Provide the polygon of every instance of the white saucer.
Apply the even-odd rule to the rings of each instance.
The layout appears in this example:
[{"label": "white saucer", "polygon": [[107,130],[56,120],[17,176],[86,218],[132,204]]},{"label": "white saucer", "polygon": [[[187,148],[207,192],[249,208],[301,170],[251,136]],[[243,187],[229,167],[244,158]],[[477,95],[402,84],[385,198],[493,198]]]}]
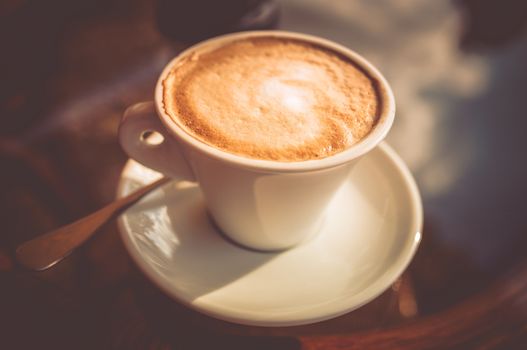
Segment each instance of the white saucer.
[{"label": "white saucer", "polygon": [[[240,248],[224,239],[209,221],[199,187],[189,182],[170,183],[150,194],[123,214],[119,220],[121,235],[127,249],[137,264],[149,278],[170,296],[194,309],[211,316],[236,323],[262,326],[285,326],[307,324],[341,315],[359,307],[379,295],[390,286],[404,270],[412,259],[421,238],[422,208],[419,193],[413,178],[404,163],[388,145],[382,144],[367,155],[357,164],[348,181],[339,191],[330,205],[324,226],[319,235],[298,247],[279,253],[261,253]],[[131,160],[124,167],[117,195],[122,196],[159,177],[157,173]]]}]

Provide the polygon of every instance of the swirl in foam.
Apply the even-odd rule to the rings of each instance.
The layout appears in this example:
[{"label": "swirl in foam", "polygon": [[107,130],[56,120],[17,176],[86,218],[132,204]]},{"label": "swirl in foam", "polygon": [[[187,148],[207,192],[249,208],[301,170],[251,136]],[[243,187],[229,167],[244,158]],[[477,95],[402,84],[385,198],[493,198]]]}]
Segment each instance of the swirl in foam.
[{"label": "swirl in foam", "polygon": [[332,51],[302,41],[269,37],[262,37],[236,41],[204,53],[188,55],[173,67],[163,82],[163,102],[166,113],[187,132],[203,142],[225,151],[250,158],[283,161],[300,161],[326,157],[346,149],[367,135],[377,122],[380,108],[379,98],[375,82],[351,61]]}]

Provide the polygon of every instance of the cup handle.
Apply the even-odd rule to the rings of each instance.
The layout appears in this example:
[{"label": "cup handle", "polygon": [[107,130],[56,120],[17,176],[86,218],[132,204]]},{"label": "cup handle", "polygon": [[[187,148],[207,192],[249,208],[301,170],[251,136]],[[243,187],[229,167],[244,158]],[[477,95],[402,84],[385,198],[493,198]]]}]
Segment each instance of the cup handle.
[{"label": "cup handle", "polygon": [[124,151],[132,158],[146,166],[178,180],[196,181],[195,177],[189,164],[182,152],[182,148],[177,141],[172,139],[164,126],[158,118],[153,102],[142,102],[131,106],[125,111],[119,127],[119,141]]}]

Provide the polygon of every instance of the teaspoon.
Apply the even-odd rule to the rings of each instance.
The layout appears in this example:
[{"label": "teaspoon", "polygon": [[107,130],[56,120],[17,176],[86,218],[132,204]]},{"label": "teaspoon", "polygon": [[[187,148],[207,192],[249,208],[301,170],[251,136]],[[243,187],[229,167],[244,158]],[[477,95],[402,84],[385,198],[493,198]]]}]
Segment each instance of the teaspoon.
[{"label": "teaspoon", "polygon": [[130,194],[111,203],[91,214],[76,221],[32,239],[21,244],[16,251],[16,257],[17,261],[28,269],[40,271],[51,267],[62,260],[91,237],[101,226],[121,213],[151,191],[159,186],[168,182],[169,178],[164,177]]}]

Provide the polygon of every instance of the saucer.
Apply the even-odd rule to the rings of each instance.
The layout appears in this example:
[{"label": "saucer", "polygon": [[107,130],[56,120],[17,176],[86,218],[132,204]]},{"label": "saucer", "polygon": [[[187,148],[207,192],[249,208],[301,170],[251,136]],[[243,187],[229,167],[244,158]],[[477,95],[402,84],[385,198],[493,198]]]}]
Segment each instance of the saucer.
[{"label": "saucer", "polygon": [[[405,164],[387,144],[383,143],[363,157],[353,170],[348,180],[338,191],[330,204],[323,228],[317,236],[294,248],[276,253],[257,252],[242,248],[226,240],[209,220],[200,189],[195,183],[174,181],[152,192],[119,217],[119,229],[126,248],[140,269],[157,285],[171,297],[195,310],[220,319],[241,324],[264,326],[287,326],[307,324],[332,318],[356,309],[374,298],[391,286],[411,261],[421,239],[422,211],[421,199],[413,178]],[[158,178],[160,174],[130,159],[122,172],[118,192],[119,198]]]}]

